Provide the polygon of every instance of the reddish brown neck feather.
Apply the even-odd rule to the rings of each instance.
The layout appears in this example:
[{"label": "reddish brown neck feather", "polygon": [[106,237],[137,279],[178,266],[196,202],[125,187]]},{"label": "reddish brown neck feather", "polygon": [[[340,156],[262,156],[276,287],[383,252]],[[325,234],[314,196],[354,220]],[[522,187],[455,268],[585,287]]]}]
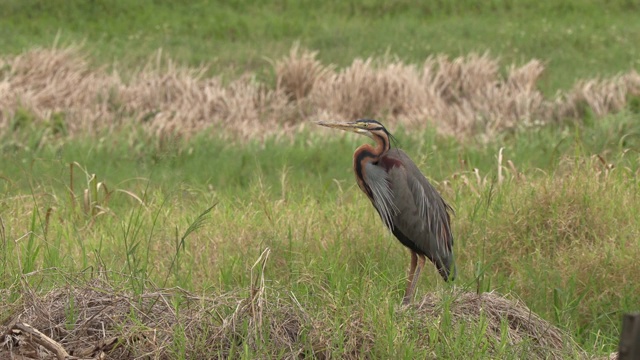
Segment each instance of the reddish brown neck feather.
[{"label": "reddish brown neck feather", "polygon": [[354,169],[357,182],[362,191],[370,198],[372,199],[372,195],[371,190],[364,180],[365,171],[365,165],[368,163],[377,163],[381,157],[389,148],[388,143],[388,139],[375,134],[375,140],[376,144],[375,148],[369,144],[365,144],[358,147],[354,153]]}]

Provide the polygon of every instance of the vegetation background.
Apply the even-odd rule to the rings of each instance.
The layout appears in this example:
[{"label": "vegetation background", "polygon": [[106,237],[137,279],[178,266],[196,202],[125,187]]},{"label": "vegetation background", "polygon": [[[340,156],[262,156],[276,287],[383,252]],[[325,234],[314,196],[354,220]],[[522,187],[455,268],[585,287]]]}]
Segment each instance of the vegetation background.
[{"label": "vegetation background", "polygon": [[[158,342],[152,352],[171,358],[204,358],[211,355],[252,358],[306,355],[318,357],[493,358],[606,356],[618,347],[621,313],[637,311],[640,300],[640,221],[639,199],[640,133],[640,5],[628,0],[596,1],[302,1],[117,1],[7,0],[0,3],[0,287],[2,331],[20,311],[46,304],[62,314],[55,328],[75,334],[83,315],[74,289],[100,283],[129,300],[170,287],[202,296],[194,305],[186,293],[173,296],[164,312],[193,316],[192,321],[167,327],[171,346]],[[442,283],[432,268],[423,275],[414,309],[399,308],[409,255],[386,230],[353,179],[350,154],[366,139],[321,130],[309,122],[321,118],[346,119],[374,116],[393,130],[401,145],[455,208],[454,233],[459,278],[454,287]],[[532,340],[509,338],[507,316],[469,315],[455,306],[459,294],[491,292],[521,303],[566,334],[558,350]],[[120,328],[119,341],[137,347],[127,332],[147,334],[149,325]],[[144,313],[126,313],[143,323]],[[252,306],[259,299],[260,317]],[[190,314],[191,305],[203,311]]]}]

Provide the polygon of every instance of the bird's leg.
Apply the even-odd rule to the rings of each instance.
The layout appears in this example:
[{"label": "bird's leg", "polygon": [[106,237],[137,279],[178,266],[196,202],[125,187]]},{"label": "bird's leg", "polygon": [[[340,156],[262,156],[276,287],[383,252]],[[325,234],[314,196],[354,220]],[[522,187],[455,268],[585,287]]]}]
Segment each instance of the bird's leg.
[{"label": "bird's leg", "polygon": [[408,276],[407,281],[407,286],[405,292],[405,294],[403,300],[403,305],[405,305],[409,304],[411,300],[412,290],[412,285],[417,264],[418,260],[418,256],[416,252],[411,251],[411,262]]},{"label": "bird's leg", "polygon": [[[407,289],[407,293],[403,301],[405,305],[411,302],[413,298],[420,274],[426,262],[426,257],[423,255],[417,255],[417,260],[417,265],[415,268],[413,276],[410,285],[410,289]],[[413,258],[412,261],[413,264]]]}]

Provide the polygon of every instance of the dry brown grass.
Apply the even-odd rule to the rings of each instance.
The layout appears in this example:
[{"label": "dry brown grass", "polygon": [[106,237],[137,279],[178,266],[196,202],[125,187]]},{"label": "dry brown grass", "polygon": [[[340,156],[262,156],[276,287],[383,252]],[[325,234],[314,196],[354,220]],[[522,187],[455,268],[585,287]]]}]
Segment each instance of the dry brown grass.
[{"label": "dry brown grass", "polygon": [[625,107],[630,96],[637,97],[640,93],[640,74],[634,71],[608,79],[593,79],[579,82],[558,102],[559,104],[556,109],[556,116],[561,119],[564,118],[571,118],[578,119],[584,115],[586,109],[590,109],[596,116],[602,116],[620,111]]},{"label": "dry brown grass", "polygon": [[317,83],[324,79],[333,69],[333,67],[324,66],[320,61],[316,59],[317,53],[304,50],[301,51],[298,42],[291,49],[289,56],[275,62],[274,69],[277,76],[277,88],[284,90],[291,100],[296,101],[306,98]]},{"label": "dry brown grass", "polygon": [[33,115],[35,122],[49,122],[54,114],[64,120],[66,133],[73,134],[92,134],[139,125],[153,133],[188,136],[205,130],[243,138],[290,134],[310,120],[349,119],[368,117],[384,119],[392,128],[399,125],[411,130],[433,125],[438,131],[461,138],[479,135],[489,137],[502,130],[569,119],[580,120],[588,107],[597,117],[622,110],[630,96],[640,96],[640,75],[632,72],[610,79],[580,81],[569,93],[559,93],[554,99],[546,99],[537,88],[537,82],[544,70],[542,62],[534,59],[520,67],[511,65],[502,76],[499,61],[486,55],[473,54],[453,59],[444,56],[430,57],[422,65],[406,64],[392,58],[374,59],[355,59],[350,66],[338,70],[317,60],[316,53],[294,46],[289,55],[275,62],[276,88],[268,87],[248,75],[227,83],[216,77],[205,77],[205,68],[192,69],[178,66],[159,52],[146,66],[127,75],[127,81],[115,71],[109,72],[102,68],[91,68],[78,48],[30,50],[20,55],[0,58],[0,129],[10,129],[16,112],[23,110]]},{"label": "dry brown grass", "polygon": [[[0,349],[0,357],[23,356],[27,358],[54,359],[55,355],[37,343],[22,330],[26,327],[37,329],[68,354],[76,358],[131,359],[143,357],[164,359],[175,358],[178,352],[192,359],[226,358],[245,346],[256,351],[267,345],[274,358],[330,358],[335,348],[331,334],[334,329],[329,316],[312,317],[296,299],[286,291],[273,292],[262,285],[254,289],[248,297],[230,293],[209,297],[197,296],[180,289],[167,289],[148,292],[138,296],[114,288],[103,281],[94,280],[85,285],[57,289],[43,295],[37,294],[26,286],[23,292],[23,307],[0,327],[3,340]],[[532,358],[559,358],[579,351],[576,345],[566,341],[566,335],[534,314],[521,303],[492,293],[477,294],[455,290],[450,307],[451,323],[475,327],[483,320],[487,327],[486,337],[493,347],[506,337],[509,346],[520,346]],[[368,319],[361,313],[354,313],[341,327],[345,337],[345,358],[369,358],[376,341]],[[411,327],[428,345],[428,335],[423,321],[435,323],[443,321],[443,300],[440,295],[428,294],[411,310],[418,316],[408,317],[414,323]]]}]

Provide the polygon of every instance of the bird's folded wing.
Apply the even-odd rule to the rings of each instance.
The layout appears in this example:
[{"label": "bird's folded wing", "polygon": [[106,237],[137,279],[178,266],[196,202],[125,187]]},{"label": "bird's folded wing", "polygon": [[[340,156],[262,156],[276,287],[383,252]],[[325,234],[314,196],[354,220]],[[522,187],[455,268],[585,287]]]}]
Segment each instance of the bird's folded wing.
[{"label": "bird's folded wing", "polygon": [[405,160],[403,166],[395,167],[389,170],[388,180],[391,185],[395,207],[398,211],[392,221],[404,235],[411,239],[416,245],[426,253],[434,255],[439,254],[444,255],[450,253],[453,242],[450,226],[449,208],[436,190],[413,163],[409,163]]},{"label": "bird's folded wing", "polygon": [[368,162],[365,166],[365,170],[363,175],[365,182],[371,190],[374,205],[378,211],[385,225],[391,230],[394,228],[393,220],[398,211],[397,207],[394,203],[394,195],[391,189],[391,185],[389,181],[389,175],[384,168]]}]

